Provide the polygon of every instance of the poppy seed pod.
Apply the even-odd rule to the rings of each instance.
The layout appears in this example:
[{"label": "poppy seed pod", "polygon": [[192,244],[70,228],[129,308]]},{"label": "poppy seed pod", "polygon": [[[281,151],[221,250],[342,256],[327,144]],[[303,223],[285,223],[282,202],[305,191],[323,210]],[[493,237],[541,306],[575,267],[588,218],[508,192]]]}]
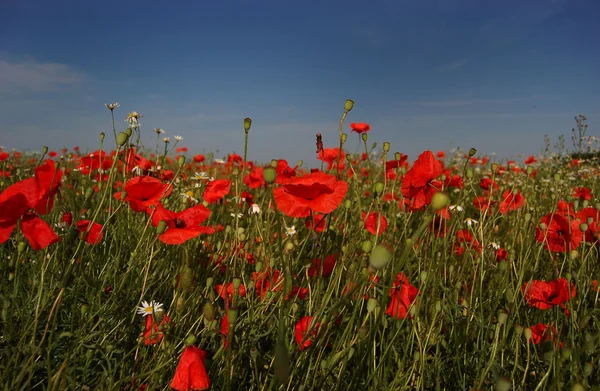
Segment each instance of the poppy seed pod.
[{"label": "poppy seed pod", "polygon": [[497,315],[498,324],[503,325],[505,324],[508,319],[508,315],[507,313],[503,311],[499,311]]},{"label": "poppy seed pod", "polygon": [[523,330],[523,333],[527,341],[531,340],[532,336],[532,332],[531,328],[528,327]]},{"label": "poppy seed pod", "polygon": [[394,155],[396,161],[399,162],[401,160],[402,154],[400,152],[396,152]]},{"label": "poppy seed pod", "polygon": [[209,321],[213,321],[216,317],[216,311],[213,304],[211,303],[207,303],[203,305],[202,312],[205,319]]},{"label": "poppy seed pod", "polygon": [[263,170],[263,174],[264,180],[267,184],[272,184],[275,182],[277,174],[276,169],[272,167],[267,167]]},{"label": "poppy seed pod", "polygon": [[367,133],[363,133],[362,132],[361,137],[363,141],[364,142],[366,143],[368,139],[368,135]]},{"label": "poppy seed pod", "polygon": [[377,307],[378,305],[378,301],[374,298],[369,298],[367,302],[367,311],[368,313],[372,313]]},{"label": "poppy seed pod", "polygon": [[167,225],[165,220],[161,220],[157,225],[156,231],[158,235],[160,235],[165,232]]},{"label": "poppy seed pod", "polygon": [[388,142],[384,142],[383,145],[383,149],[385,153],[389,152],[390,148],[390,143]]},{"label": "poppy seed pod", "polygon": [[42,154],[44,155],[48,152],[48,148],[47,146],[43,146],[42,150]]},{"label": "poppy seed pod", "polygon": [[179,156],[178,159],[177,164],[178,162],[178,167],[180,168],[184,166],[185,164],[185,156]]},{"label": "poppy seed pod", "polygon": [[491,168],[492,173],[497,173],[499,166],[497,163],[492,163]]},{"label": "poppy seed pod", "polygon": [[534,171],[534,168],[532,166],[528,166],[526,170],[527,175],[532,175]]},{"label": "poppy seed pod", "polygon": [[383,193],[385,185],[381,182],[376,182],[374,186],[374,191],[376,195],[380,195]]},{"label": "poppy seed pod", "polygon": [[191,334],[187,336],[184,342],[184,343],[186,346],[190,346],[194,345],[197,341],[197,337],[195,335]]},{"label": "poppy seed pod", "polygon": [[431,205],[434,210],[440,210],[449,205],[450,201],[449,196],[442,192],[437,192],[439,193],[434,194],[431,200]]},{"label": "poppy seed pod", "polygon": [[248,117],[244,119],[244,129],[247,134],[249,130],[250,130],[252,122],[251,118]]},{"label": "poppy seed pod", "polygon": [[478,151],[474,148],[470,148],[469,153],[469,157],[473,157],[477,152]]},{"label": "poppy seed pod", "polygon": [[117,145],[120,147],[126,144],[129,137],[129,135],[123,132],[120,132],[117,137]]},{"label": "poppy seed pod", "polygon": [[354,105],[354,101],[352,100],[348,99],[345,101],[344,110],[347,112],[351,111]]},{"label": "poppy seed pod", "polygon": [[392,251],[393,251],[391,246],[387,244],[380,244],[373,249],[370,256],[369,261],[369,265],[375,270],[380,270],[386,267],[390,261],[392,257]]},{"label": "poppy seed pod", "polygon": [[341,142],[344,143],[346,142],[348,135],[345,133],[344,132],[341,136]]}]

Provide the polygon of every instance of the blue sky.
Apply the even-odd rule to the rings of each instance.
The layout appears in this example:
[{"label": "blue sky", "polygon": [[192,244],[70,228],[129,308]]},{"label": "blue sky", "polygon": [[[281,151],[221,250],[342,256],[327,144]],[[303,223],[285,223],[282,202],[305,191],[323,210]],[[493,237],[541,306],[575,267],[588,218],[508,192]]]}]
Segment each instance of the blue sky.
[{"label": "blue sky", "polygon": [[[576,113],[587,114],[591,134],[597,135],[600,113],[600,52],[598,48],[600,5],[596,0],[530,0],[493,2],[476,0],[278,1],[92,1],[28,1],[0,2],[0,144],[7,148],[39,150],[43,144],[53,149],[74,145],[96,150],[99,132],[111,133],[110,114],[104,103],[121,102],[115,114],[122,131],[128,110],[143,113],[142,130],[147,145],[154,146],[153,128],[164,128],[168,136],[181,135],[191,152],[243,152],[243,119],[249,115],[253,121],[249,145],[249,158],[265,162],[273,158],[303,159],[314,166],[316,132],[323,134],[325,146],[336,146],[339,120],[347,97],[356,101],[345,128],[348,133],[350,121],[371,123],[370,141],[390,141],[393,150],[408,154],[412,161],[425,149],[477,148],[481,152],[506,157],[539,153],[543,146],[543,135],[548,134],[554,142],[563,133],[569,142]],[[350,133],[347,149],[355,151],[359,137]]]}]

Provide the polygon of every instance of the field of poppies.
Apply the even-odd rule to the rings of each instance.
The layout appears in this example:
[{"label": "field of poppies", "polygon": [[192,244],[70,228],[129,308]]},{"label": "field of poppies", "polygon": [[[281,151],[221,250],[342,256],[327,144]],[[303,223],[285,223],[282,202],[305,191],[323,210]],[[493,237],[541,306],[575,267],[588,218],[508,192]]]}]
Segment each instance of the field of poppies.
[{"label": "field of poppies", "polygon": [[[448,152],[428,150],[410,157],[394,150],[394,145],[369,143],[370,125],[345,122],[355,103],[346,101],[339,127],[339,145],[324,146],[321,135],[316,133],[316,155],[321,167],[310,169],[277,156],[268,164],[247,161],[246,155],[193,155],[198,146],[183,146],[183,139],[155,128],[156,148],[146,148],[140,143],[142,115],[130,112],[123,127],[117,103],[106,105],[114,127],[100,136],[98,149],[83,152],[76,147],[34,153],[0,150],[0,379],[5,390],[484,390],[588,390],[600,386],[598,340],[600,333],[598,223],[600,216],[600,169],[594,138],[586,135],[585,117],[578,115],[572,153],[546,145],[544,153],[514,161],[497,161],[474,150]],[[346,133],[361,138],[362,152],[348,153]],[[247,117],[240,125],[240,137],[253,138],[252,121]]]}]

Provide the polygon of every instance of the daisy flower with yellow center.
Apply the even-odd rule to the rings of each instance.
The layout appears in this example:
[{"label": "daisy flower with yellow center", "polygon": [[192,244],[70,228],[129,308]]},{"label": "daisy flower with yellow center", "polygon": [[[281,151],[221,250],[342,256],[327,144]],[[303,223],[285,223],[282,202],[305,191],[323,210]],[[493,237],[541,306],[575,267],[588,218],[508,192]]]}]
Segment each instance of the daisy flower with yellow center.
[{"label": "daisy flower with yellow center", "polygon": [[143,317],[154,314],[158,313],[163,312],[162,308],[163,304],[155,301],[146,302],[148,301],[143,301],[140,306],[137,310],[137,314],[142,315]]}]

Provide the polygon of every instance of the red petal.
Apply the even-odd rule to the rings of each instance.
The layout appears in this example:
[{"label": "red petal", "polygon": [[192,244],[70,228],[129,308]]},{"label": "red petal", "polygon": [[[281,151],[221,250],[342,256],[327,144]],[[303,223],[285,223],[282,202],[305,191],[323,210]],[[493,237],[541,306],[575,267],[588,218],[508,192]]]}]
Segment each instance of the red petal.
[{"label": "red petal", "polygon": [[58,236],[47,223],[34,213],[27,213],[22,217],[20,226],[23,234],[29,242],[33,249],[37,251],[61,240]]}]

